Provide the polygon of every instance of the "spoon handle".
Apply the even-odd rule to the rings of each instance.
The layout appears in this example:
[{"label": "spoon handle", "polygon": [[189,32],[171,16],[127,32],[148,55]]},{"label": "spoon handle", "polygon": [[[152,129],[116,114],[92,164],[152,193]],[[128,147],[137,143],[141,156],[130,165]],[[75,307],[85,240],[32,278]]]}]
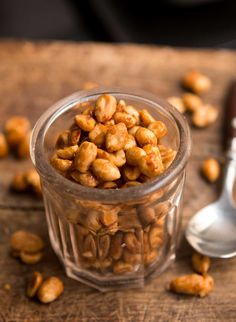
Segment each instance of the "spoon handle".
[{"label": "spoon handle", "polygon": [[231,84],[226,102],[225,117],[225,142],[229,151],[230,152],[234,152],[236,155],[236,81],[235,81]]}]

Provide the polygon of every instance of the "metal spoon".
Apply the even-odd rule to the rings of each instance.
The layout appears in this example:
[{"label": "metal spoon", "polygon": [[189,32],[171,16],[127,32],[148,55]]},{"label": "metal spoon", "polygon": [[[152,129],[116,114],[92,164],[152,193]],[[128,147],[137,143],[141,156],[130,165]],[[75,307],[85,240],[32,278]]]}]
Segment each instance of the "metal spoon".
[{"label": "metal spoon", "polygon": [[236,176],[236,82],[234,82],[230,90],[226,107],[226,121],[227,121],[225,134],[228,142],[228,149],[226,154],[227,160],[225,167],[225,172],[222,191],[219,199],[213,203],[200,210],[188,223],[185,233],[186,238],[192,247],[200,253],[211,257],[224,258],[229,258],[236,255],[236,205],[233,199],[233,187]]}]

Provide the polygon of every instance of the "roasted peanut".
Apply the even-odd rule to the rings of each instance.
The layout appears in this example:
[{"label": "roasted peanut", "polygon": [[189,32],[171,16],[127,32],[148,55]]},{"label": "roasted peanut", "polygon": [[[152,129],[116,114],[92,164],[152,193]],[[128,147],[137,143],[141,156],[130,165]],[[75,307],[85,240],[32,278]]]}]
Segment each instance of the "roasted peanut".
[{"label": "roasted peanut", "polygon": [[124,241],[128,250],[132,253],[140,253],[141,249],[141,245],[136,236],[132,233],[126,233],[124,237]]},{"label": "roasted peanut", "polygon": [[128,129],[133,127],[136,123],[137,121],[135,117],[133,115],[125,113],[126,112],[116,112],[114,115],[114,120],[116,124],[119,123],[124,123]]},{"label": "roasted peanut", "polygon": [[130,148],[135,147],[137,145],[136,142],[135,138],[132,136],[134,135],[128,134],[127,139],[127,141],[124,147],[124,149],[125,151],[129,149]]},{"label": "roasted peanut", "polygon": [[120,172],[119,170],[114,164],[107,160],[103,159],[96,159],[92,164],[92,170],[96,177],[101,180],[104,181],[112,181],[116,180],[120,178]]},{"label": "roasted peanut", "polygon": [[15,116],[7,120],[4,128],[7,141],[10,147],[15,148],[25,137],[30,130],[30,123],[28,119],[24,117],[19,116]]},{"label": "roasted peanut", "polygon": [[178,293],[193,295],[204,297],[208,295],[212,290],[214,286],[214,282],[212,277],[209,275],[203,276],[196,274],[189,274],[191,275],[187,275],[179,277],[171,281],[169,286],[169,290]]},{"label": "roasted peanut", "polygon": [[23,251],[21,251],[19,256],[22,262],[28,265],[36,264],[37,263],[41,261],[43,256],[43,253],[41,252],[32,253],[28,253]]},{"label": "roasted peanut", "polygon": [[105,182],[101,184],[98,186],[98,188],[103,189],[117,189],[118,187],[116,183],[114,182]]},{"label": "roasted peanut", "polygon": [[43,281],[43,277],[41,273],[36,271],[31,275],[27,285],[26,293],[27,297],[32,298],[36,295],[37,292]]},{"label": "roasted peanut", "polygon": [[[58,137],[56,143],[56,147],[59,149],[63,149],[63,148],[68,146],[69,144],[70,131],[68,130],[66,130],[62,132]],[[79,142],[75,142],[74,144],[73,142],[73,145],[78,143]],[[79,129],[80,133],[82,132]]]},{"label": "roasted peanut", "polygon": [[106,137],[106,148],[108,152],[115,152],[124,148],[124,147],[127,142],[128,134],[126,126],[124,123],[119,123],[109,127]]},{"label": "roasted peanut", "polygon": [[116,111],[119,112],[123,112],[126,105],[125,101],[123,100],[119,100],[119,103],[118,101]]},{"label": "roasted peanut", "polygon": [[0,158],[7,156],[9,152],[9,149],[7,141],[5,135],[2,133],[0,133]]},{"label": "roasted peanut", "polygon": [[150,153],[142,158],[139,162],[139,168],[141,172],[141,173],[150,178],[161,174],[164,170],[164,168],[161,157],[158,156],[154,153]]},{"label": "roasted peanut", "polygon": [[146,156],[146,152],[141,148],[137,147],[131,147],[133,148],[129,148],[126,152],[126,159],[128,164],[132,166],[138,166],[140,162],[141,159],[145,156]]},{"label": "roasted peanut", "polygon": [[96,244],[92,235],[90,234],[88,234],[85,238],[83,246],[83,254],[82,252],[83,257],[91,259],[96,258],[97,249]]},{"label": "roasted peanut", "polygon": [[157,143],[157,138],[154,132],[146,128],[142,127],[140,127],[135,134],[135,138],[137,141],[139,145],[139,146],[143,147],[145,145],[149,144],[156,145]]},{"label": "roasted peanut", "polygon": [[107,126],[104,125],[100,123],[98,125],[97,123],[93,130],[89,132],[89,137],[90,141],[97,145],[98,146],[102,146],[105,142],[106,135],[107,131]]},{"label": "roasted peanut", "polygon": [[75,181],[80,183],[81,185],[91,187],[96,187],[98,185],[98,181],[93,175],[91,172],[84,173],[80,173],[80,172],[75,170],[70,173],[70,175]]},{"label": "roasted peanut", "polygon": [[183,114],[184,113],[186,109],[182,99],[181,98],[176,96],[172,96],[167,99],[168,103],[170,104],[181,113]]},{"label": "roasted peanut", "polygon": [[61,159],[69,160],[73,159],[75,155],[78,150],[78,145],[74,145],[72,146],[66,147],[62,149],[58,149],[56,152],[57,156]]},{"label": "roasted peanut", "polygon": [[81,129],[80,129],[76,127],[77,128],[73,128],[70,133],[69,136],[68,143],[69,141],[70,145],[78,145],[80,140],[81,134]]},{"label": "roasted peanut", "polygon": [[150,207],[140,206],[139,209],[138,214],[141,222],[144,227],[145,227],[155,222],[156,216],[155,211],[154,209]]},{"label": "roasted peanut", "polygon": [[133,181],[137,180],[137,179],[140,175],[140,171],[138,167],[134,167],[126,165],[125,165],[122,171],[122,174],[125,181]]},{"label": "roasted peanut", "polygon": [[131,128],[128,130],[128,133],[134,137],[135,137],[135,135],[137,131],[140,127],[141,126],[135,126]]},{"label": "roasted peanut", "polygon": [[131,115],[135,117],[136,121],[136,124],[139,124],[140,122],[140,118],[139,113],[133,106],[129,105],[125,106],[127,105],[123,106],[123,111],[126,113]]},{"label": "roasted peanut", "polygon": [[138,264],[141,263],[142,258],[141,254],[134,254],[125,249],[124,252],[123,257],[125,262],[130,264],[133,265],[133,266]]},{"label": "roasted peanut", "polygon": [[121,260],[119,261],[115,263],[114,262],[113,268],[113,272],[116,274],[121,274],[129,272],[132,272],[133,270],[133,265],[130,264],[122,261]]},{"label": "roasted peanut", "polygon": [[96,210],[91,210],[89,211],[83,216],[82,216],[80,220],[83,225],[89,230],[95,231],[95,232],[99,230],[102,226],[100,222],[100,212]]},{"label": "roasted peanut", "polygon": [[59,158],[56,153],[55,155],[53,155],[50,161],[52,166],[57,170],[61,172],[65,172],[70,169],[72,165],[72,161],[71,160],[67,160]]},{"label": "roasted peanut", "polygon": [[104,260],[107,256],[109,252],[110,244],[110,237],[109,235],[106,235],[99,237],[98,250],[99,259]]},{"label": "roasted peanut", "polygon": [[155,120],[149,112],[145,109],[144,109],[139,112],[141,123],[144,127],[149,127],[147,126],[155,121]]},{"label": "roasted peanut", "polygon": [[208,158],[203,162],[202,167],[201,169],[202,173],[206,179],[210,182],[214,182],[219,178],[220,174],[220,167],[219,163],[216,159],[212,158]]},{"label": "roasted peanut", "polygon": [[112,153],[109,153],[101,149],[98,149],[97,154],[97,158],[104,159],[108,160],[118,167],[119,167],[123,166],[126,162],[126,159],[124,150],[120,150],[116,152]]},{"label": "roasted peanut", "polygon": [[122,232],[118,232],[113,236],[111,237],[110,250],[109,255],[115,260],[119,260],[121,258],[123,251],[123,246],[122,248],[123,240],[123,234]]},{"label": "roasted peanut", "polygon": [[192,266],[194,270],[195,271],[200,274],[205,275],[206,275],[210,267],[211,263],[211,261],[209,257],[207,256],[205,256],[195,252],[192,256]]},{"label": "roasted peanut", "polygon": [[40,286],[37,293],[38,299],[43,303],[50,303],[57,299],[63,292],[64,290],[64,286],[62,281],[57,277],[53,277],[55,276],[51,277],[50,277],[44,280]]},{"label": "roasted peanut", "polygon": [[195,110],[192,117],[192,123],[197,127],[202,128],[206,127],[215,122],[218,117],[219,112],[218,112],[217,108],[209,104],[204,104],[206,105],[202,105]]},{"label": "roasted peanut", "polygon": [[152,248],[156,248],[161,246],[163,243],[163,229],[162,229],[159,227],[154,227],[150,229],[149,236],[149,243]]},{"label": "roasted peanut", "polygon": [[123,184],[121,188],[125,188],[132,187],[139,185],[141,185],[141,182],[135,181],[130,181],[126,182],[124,185]]},{"label": "roasted peanut", "polygon": [[42,239],[37,235],[23,230],[19,230],[12,234],[10,241],[11,248],[16,251],[20,251],[28,253],[36,253],[41,251],[44,247],[44,243]]},{"label": "roasted peanut", "polygon": [[96,102],[95,111],[94,111],[97,121],[101,123],[104,123],[110,120],[115,112],[116,110],[116,103],[117,105],[116,99],[114,96],[106,94],[100,95]]},{"label": "roasted peanut", "polygon": [[86,115],[80,114],[75,116],[75,122],[79,127],[81,129],[87,132],[89,132],[93,130],[96,124],[96,122],[90,115]]},{"label": "roasted peanut", "polygon": [[86,141],[80,145],[79,149],[75,155],[74,164],[75,169],[76,169],[82,173],[86,173],[88,170],[90,166],[96,158],[97,154],[97,146],[93,143]]},{"label": "roasted peanut", "polygon": [[100,217],[100,219],[103,225],[108,226],[109,226],[117,222],[118,220],[117,212],[115,210],[111,211],[113,210],[109,211],[103,211]]},{"label": "roasted peanut", "polygon": [[190,93],[185,93],[183,96],[183,101],[184,105],[188,111],[193,112],[203,104],[202,99],[198,96],[194,94]]},{"label": "roasted peanut", "polygon": [[[163,137],[167,134],[168,131],[166,125],[161,121],[156,121],[152,123],[148,126],[148,129],[152,131],[158,139],[162,138]],[[150,142],[149,142],[149,143],[153,144]],[[147,142],[146,144],[148,144]]]},{"label": "roasted peanut", "polygon": [[201,73],[197,71],[191,71],[187,73],[186,73],[183,78],[183,86],[188,89],[189,89],[195,93],[197,94],[201,94],[207,92],[211,87],[211,81],[208,77]]},{"label": "roasted peanut", "polygon": [[157,250],[154,249],[146,253],[144,253],[144,264],[146,265],[150,265],[158,258],[158,254]]}]

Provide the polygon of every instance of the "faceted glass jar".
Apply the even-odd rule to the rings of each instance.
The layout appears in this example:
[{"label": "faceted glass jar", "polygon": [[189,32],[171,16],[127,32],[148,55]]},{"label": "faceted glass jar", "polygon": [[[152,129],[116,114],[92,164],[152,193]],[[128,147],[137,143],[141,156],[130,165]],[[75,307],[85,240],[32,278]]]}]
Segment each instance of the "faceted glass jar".
[{"label": "faceted glass jar", "polygon": [[[41,178],[48,229],[52,247],[64,266],[68,276],[103,291],[124,287],[142,287],[148,277],[159,274],[167,268],[170,264],[174,260],[180,227],[181,214],[180,209],[185,176],[185,169],[190,150],[190,137],[188,125],[184,117],[167,103],[149,95],[139,92],[126,92],[119,89],[107,88],[101,88],[94,90],[77,92],[71,96],[61,100],[44,113],[38,121],[33,131],[31,143],[31,157]],[[169,147],[177,151],[176,157],[169,168],[160,176],[140,185],[123,189],[105,189],[89,188],[78,184],[67,179],[58,173],[50,164],[50,158],[54,151],[57,138],[62,131],[69,128],[75,115],[79,113],[81,102],[94,101],[103,93],[108,93],[115,96],[117,100],[122,99],[129,105],[133,105],[137,109],[147,109],[156,119],[165,122],[169,132],[162,142]]]}]

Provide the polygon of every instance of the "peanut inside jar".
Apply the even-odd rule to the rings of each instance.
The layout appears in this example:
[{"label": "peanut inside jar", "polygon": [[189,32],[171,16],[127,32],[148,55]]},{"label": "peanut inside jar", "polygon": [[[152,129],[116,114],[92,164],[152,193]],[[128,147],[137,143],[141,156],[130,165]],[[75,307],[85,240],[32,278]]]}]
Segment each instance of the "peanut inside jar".
[{"label": "peanut inside jar", "polygon": [[[105,94],[98,97],[96,101],[81,103],[78,107],[79,113],[75,114],[70,127],[59,134],[51,161],[52,166],[61,174],[68,179],[81,185],[92,188],[101,189],[122,189],[139,185],[160,175],[169,167],[175,158],[177,152],[162,142],[168,134],[167,126],[162,121],[157,119],[145,109],[138,110],[133,106],[129,105],[123,100],[117,100],[113,95]],[[104,205],[80,201],[76,210],[65,212],[66,218],[74,227],[78,241],[77,254],[79,259],[79,263],[83,268],[101,271],[105,270],[117,274],[131,273],[137,270],[140,264],[147,266],[151,265],[157,260],[164,242],[165,234],[165,218],[168,213],[170,205],[168,201],[156,203],[161,191],[157,191],[150,198],[148,204],[126,205]]]},{"label": "peanut inside jar", "polygon": [[67,178],[84,186],[103,189],[116,189],[134,186],[147,181],[162,174],[172,163],[176,155],[176,151],[162,143],[162,138],[168,134],[168,130],[165,124],[161,121],[156,119],[146,110],[137,110],[135,106],[127,105],[124,100],[117,101],[115,97],[109,94],[105,94],[98,97],[95,103],[93,102],[81,103],[81,110],[80,114],[75,115],[70,128],[65,130],[59,134],[55,148],[55,152],[51,158],[51,163],[55,169]]}]

